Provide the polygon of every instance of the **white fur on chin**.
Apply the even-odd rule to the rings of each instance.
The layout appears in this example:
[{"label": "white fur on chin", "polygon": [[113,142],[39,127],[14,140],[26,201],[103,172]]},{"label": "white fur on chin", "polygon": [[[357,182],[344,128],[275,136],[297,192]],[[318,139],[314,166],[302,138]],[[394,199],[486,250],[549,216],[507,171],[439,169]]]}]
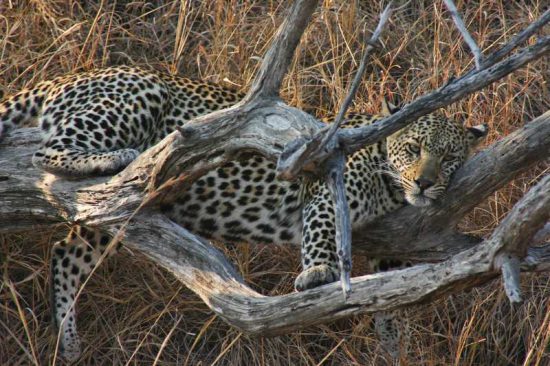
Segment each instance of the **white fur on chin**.
[{"label": "white fur on chin", "polygon": [[433,201],[432,199],[420,194],[414,194],[406,193],[405,197],[407,201],[407,202],[416,207],[425,207],[431,205]]}]

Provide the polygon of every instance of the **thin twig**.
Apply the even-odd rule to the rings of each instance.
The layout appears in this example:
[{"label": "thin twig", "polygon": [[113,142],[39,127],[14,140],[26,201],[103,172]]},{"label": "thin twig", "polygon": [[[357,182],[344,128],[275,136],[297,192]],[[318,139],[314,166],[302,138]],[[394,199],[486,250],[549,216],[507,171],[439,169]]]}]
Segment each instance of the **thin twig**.
[{"label": "thin twig", "polygon": [[474,40],[468,31],[453,1],[451,0],[443,0],[451,14],[453,20],[457,28],[473,54],[477,70],[481,70],[481,67],[483,59],[482,53]]},{"label": "thin twig", "polygon": [[366,47],[361,60],[360,65],[355,75],[349,91],[330,129],[327,133],[324,141],[327,141],[332,138],[340,126],[349,107],[355,96],[360,84],[366,68],[367,61],[373,48],[378,46],[378,41],[384,27],[392,12],[392,5],[393,1],[390,1],[380,16],[380,19],[378,24],[370,39],[366,42]]}]

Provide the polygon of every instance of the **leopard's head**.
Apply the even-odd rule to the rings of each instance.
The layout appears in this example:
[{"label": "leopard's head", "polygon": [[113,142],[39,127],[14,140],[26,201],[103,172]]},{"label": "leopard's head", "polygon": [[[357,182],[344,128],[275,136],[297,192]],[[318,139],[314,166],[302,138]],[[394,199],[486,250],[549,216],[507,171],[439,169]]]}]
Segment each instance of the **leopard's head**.
[{"label": "leopard's head", "polygon": [[397,183],[401,185],[406,201],[412,205],[421,207],[429,205],[444,193],[453,174],[466,160],[472,153],[475,147],[487,133],[487,125],[481,125],[470,127],[430,114],[421,118],[387,138],[388,159],[394,172]]}]

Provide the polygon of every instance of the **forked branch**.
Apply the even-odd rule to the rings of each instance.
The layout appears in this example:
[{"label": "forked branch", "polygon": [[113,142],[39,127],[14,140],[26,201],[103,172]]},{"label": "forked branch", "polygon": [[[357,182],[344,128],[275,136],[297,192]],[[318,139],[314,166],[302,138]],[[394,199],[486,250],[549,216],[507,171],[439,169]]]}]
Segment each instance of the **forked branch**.
[{"label": "forked branch", "polygon": [[[460,253],[441,263],[420,265],[399,271],[399,276],[394,272],[388,272],[354,278],[352,291],[347,299],[342,298],[338,284],[325,285],[308,291],[281,296],[265,297],[255,292],[245,285],[240,277],[217,250],[205,242],[158,214],[137,216],[124,230],[124,241],[165,267],[201,297],[213,311],[232,325],[250,334],[271,335],[289,332],[311,325],[355,314],[389,310],[404,306],[425,302],[454,291],[482,284],[499,275],[495,262],[500,252],[510,247],[519,248],[530,237],[514,235],[518,226],[510,224],[515,220],[522,220],[522,226],[539,227],[541,220],[548,217],[550,206],[550,177],[546,177],[520,201],[491,237],[476,247]],[[530,269],[534,270],[548,264],[541,261],[550,256],[550,244],[531,253]],[[156,245],[160,238],[162,246]],[[540,204],[531,205],[532,201]],[[114,234],[117,229],[110,229]]]},{"label": "forked branch", "polygon": [[[340,281],[344,295],[347,299],[351,291],[350,277],[352,264],[351,251],[351,222],[344,181],[344,172],[346,165],[346,155],[341,147],[336,147],[333,155],[328,161],[325,167],[324,178],[329,190],[335,209],[335,226],[336,236],[335,236],[340,275]],[[391,14],[392,1],[386,7],[380,17],[379,23],[370,39],[367,43],[359,66],[350,88],[333,124],[328,127],[328,131],[321,130],[316,136],[322,141],[317,145],[311,142],[308,146],[319,152],[325,149],[327,145],[336,143],[335,135],[344,120],[344,116],[353,100],[358,89],[365,71],[368,58],[370,53],[377,43],[383,29]],[[315,135],[312,141],[316,141]]]},{"label": "forked branch", "polygon": [[[452,239],[463,238],[453,232],[421,231],[409,234],[408,239],[420,242],[440,236],[440,258],[448,258],[445,262],[411,267],[396,274],[391,272],[352,279],[353,288],[347,300],[343,299],[338,284],[333,284],[300,293],[274,297],[262,296],[246,286],[231,264],[209,244],[155,212],[155,206],[180,194],[206,171],[233,159],[242,151],[262,154],[274,160],[280,155],[285,145],[295,147],[287,157],[299,151],[320,128],[316,120],[305,113],[284,104],[273,94],[286,70],[288,52],[279,48],[295,47],[305,25],[285,22],[279,33],[292,32],[291,38],[278,38],[269,53],[280,66],[272,81],[267,81],[267,68],[258,78],[250,97],[235,107],[195,119],[180,132],[176,132],[141,155],[119,175],[111,178],[96,178],[85,181],[65,181],[37,171],[31,164],[31,157],[40,142],[35,129],[21,129],[0,142],[0,232],[34,229],[38,225],[49,226],[68,221],[99,227],[116,235],[118,231],[114,225],[129,221],[122,234],[125,244],[139,250],[169,270],[203,299],[213,311],[241,330],[257,334],[279,334],[305,326],[359,313],[394,309],[398,307],[427,301],[447,293],[483,283],[499,275],[498,255],[512,253],[519,258],[528,253],[521,265],[531,271],[549,269],[550,246],[526,249],[526,245],[544,221],[547,210],[528,202],[548,204],[548,177],[531,191],[489,239],[479,245],[457,254]],[[462,198],[466,206],[478,204],[480,199],[534,162],[548,157],[548,112],[519,132],[496,144],[463,167],[449,191],[449,196],[431,211],[417,211],[408,207],[387,217],[400,220],[408,215],[410,222],[422,218],[425,227],[439,228],[444,217],[453,223],[464,211],[455,209],[461,190],[469,190]],[[387,136],[415,118],[448,104],[492,82],[548,52],[550,45],[550,37],[544,37],[533,46],[489,68],[478,71],[417,100],[372,128],[339,131],[335,134],[348,152]],[[487,177],[487,173],[502,169],[492,153],[512,162],[498,177]],[[312,1],[297,1],[292,14],[307,14],[305,7],[314,5]],[[311,157],[310,161],[321,162],[335,156],[331,150],[323,156]],[[410,241],[400,248],[402,254],[411,252]],[[383,230],[391,235],[396,226],[389,225]],[[531,225],[525,236],[515,235]],[[511,262],[508,266],[515,274],[517,266]],[[512,279],[510,289],[516,287]],[[295,40],[285,44],[284,39]]]},{"label": "forked branch", "polygon": [[[427,114],[458,100],[486,86],[529,63],[549,53],[550,49],[550,35],[540,38],[534,45],[524,48],[508,58],[497,63],[489,65],[487,64],[479,70],[472,71],[434,91],[425,95],[406,105],[397,112],[372,125],[354,129],[349,129],[338,131],[336,141],[326,145],[324,149],[318,150],[308,147],[308,145],[317,145],[316,138],[305,139],[298,143],[288,145],[278,164],[279,176],[284,179],[292,180],[301,175],[311,174],[311,169],[322,166],[322,162],[332,155],[338,146],[344,146],[348,154],[352,153],[365,146],[376,142],[399,130],[421,116]],[[545,20],[537,23],[539,27],[548,22],[548,17],[546,12],[541,19]],[[502,56],[502,52],[497,52],[488,58],[496,60]],[[526,33],[533,32],[533,27]]]}]

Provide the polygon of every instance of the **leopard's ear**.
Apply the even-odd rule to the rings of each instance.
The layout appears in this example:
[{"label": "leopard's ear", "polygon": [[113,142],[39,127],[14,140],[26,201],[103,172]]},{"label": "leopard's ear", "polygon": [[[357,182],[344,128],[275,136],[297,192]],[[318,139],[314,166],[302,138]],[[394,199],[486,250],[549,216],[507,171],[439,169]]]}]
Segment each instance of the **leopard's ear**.
[{"label": "leopard's ear", "polygon": [[390,102],[388,102],[387,98],[384,96],[382,99],[381,111],[381,115],[384,116],[388,116],[392,114],[393,114],[399,110],[400,109]]},{"label": "leopard's ear", "polygon": [[488,125],[486,124],[480,124],[482,125],[477,125],[472,127],[468,127],[466,128],[469,147],[471,150],[477,146],[483,139],[487,134],[488,132]]}]

